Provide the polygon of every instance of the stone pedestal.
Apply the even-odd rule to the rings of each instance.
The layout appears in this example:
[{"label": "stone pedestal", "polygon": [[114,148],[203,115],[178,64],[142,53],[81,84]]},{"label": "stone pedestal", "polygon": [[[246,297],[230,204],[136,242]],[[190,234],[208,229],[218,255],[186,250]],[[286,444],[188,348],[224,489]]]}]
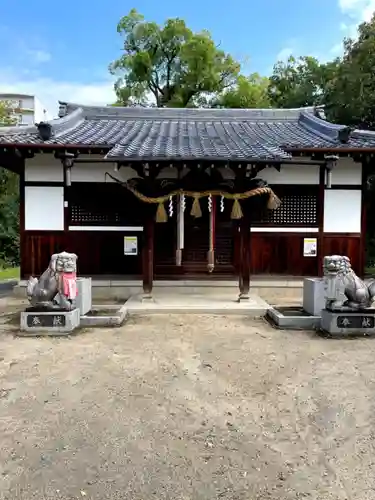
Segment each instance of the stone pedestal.
[{"label": "stone pedestal", "polygon": [[[309,314],[313,316],[320,316],[323,309],[325,308],[327,296],[332,297],[336,300],[342,302],[347,300],[344,294],[343,286],[339,281],[338,283],[334,282],[335,288],[332,290],[327,289],[327,282],[322,278],[305,278],[303,285],[303,309]],[[328,287],[332,284],[329,280],[328,282]]]},{"label": "stone pedestal", "polygon": [[77,286],[78,294],[76,300],[76,306],[80,311],[80,315],[83,316],[87,314],[92,308],[92,278],[83,278],[79,277],[77,280]]},{"label": "stone pedestal", "polygon": [[303,309],[309,314],[313,316],[320,316],[322,310],[325,306],[325,289],[324,280],[321,278],[305,278],[303,285]]},{"label": "stone pedestal", "polygon": [[48,336],[61,335],[65,334],[68,335],[74,331],[80,324],[80,310],[77,308],[71,311],[64,311],[60,310],[50,311],[41,311],[37,309],[34,310],[30,308],[30,310],[21,312],[21,321],[20,325],[21,335],[28,336],[35,336],[44,335]]},{"label": "stone pedestal", "polygon": [[332,335],[344,336],[363,335],[375,335],[375,308],[358,311],[345,311],[339,312],[333,311],[329,311],[324,308],[321,312],[321,329],[326,332]]}]

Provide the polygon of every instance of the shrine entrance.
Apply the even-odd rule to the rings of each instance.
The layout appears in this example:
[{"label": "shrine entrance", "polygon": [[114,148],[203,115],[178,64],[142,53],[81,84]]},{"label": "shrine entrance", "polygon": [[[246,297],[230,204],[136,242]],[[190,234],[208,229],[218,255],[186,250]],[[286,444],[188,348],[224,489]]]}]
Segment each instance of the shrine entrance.
[{"label": "shrine entrance", "polygon": [[[234,275],[234,222],[230,219],[229,204],[226,211],[221,212],[219,207],[215,201],[212,205],[212,210],[214,210],[214,226],[213,230],[215,239],[213,261],[214,266],[211,272],[208,268],[208,264],[210,245],[210,214],[208,203],[202,203],[202,217],[196,218],[187,215],[185,218],[184,229],[185,233],[184,238],[184,247],[182,259],[182,264],[188,274],[203,274],[212,276],[216,276],[225,274]],[[186,208],[188,214],[191,209],[193,201],[189,198]]]},{"label": "shrine entrance", "polygon": [[[206,200],[201,202],[201,217],[190,216],[193,202],[192,198],[186,198],[185,215],[184,215],[181,257],[181,262],[178,262],[177,254],[178,238],[178,229],[177,215],[170,217],[164,224],[155,224],[154,256],[155,276],[160,279],[169,279],[183,275],[190,278],[218,279],[222,277],[235,276],[235,236],[238,231],[237,224],[230,218],[231,204],[221,206],[211,200],[211,207]],[[209,268],[209,260],[210,240],[214,232],[213,268]],[[210,218],[214,220],[214,227],[210,230]],[[210,208],[214,212],[213,217],[210,212]]]},{"label": "shrine entrance", "polygon": [[[260,161],[242,168],[242,164],[225,165],[222,169],[212,164],[201,165],[193,162],[189,165],[167,166],[156,163],[136,162],[127,167],[128,180],[120,180],[118,172],[119,165],[113,174],[107,171],[105,176],[124,188],[121,210],[116,210],[116,221],[118,225],[122,212],[126,212],[125,217],[129,219],[128,227],[123,226],[122,231],[128,230],[135,231],[134,221],[139,219],[139,229],[142,233],[136,255],[125,260],[134,271],[137,263],[142,269],[144,299],[151,299],[154,279],[170,279],[174,276],[193,279],[197,277],[211,278],[238,275],[239,300],[249,300],[251,259],[250,248],[250,228],[255,215],[258,211],[276,210],[280,205],[280,200],[267,183],[257,176],[258,172],[270,164]],[[125,197],[128,202],[126,211],[124,204]],[[75,159],[79,163],[87,159]],[[223,169],[228,171],[230,175],[224,174]],[[276,166],[282,160],[274,161]],[[71,168],[70,162],[65,168]],[[282,163],[289,163],[284,158]]]}]

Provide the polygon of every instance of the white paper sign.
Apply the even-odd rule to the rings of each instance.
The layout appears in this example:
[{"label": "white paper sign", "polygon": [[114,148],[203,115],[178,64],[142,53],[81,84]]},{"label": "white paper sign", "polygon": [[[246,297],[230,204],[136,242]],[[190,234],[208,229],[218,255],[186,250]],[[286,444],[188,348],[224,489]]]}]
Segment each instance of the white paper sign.
[{"label": "white paper sign", "polygon": [[138,253],[138,241],[137,236],[127,236],[125,237],[124,238],[124,255],[137,255]]},{"label": "white paper sign", "polygon": [[304,238],[304,240],[303,255],[306,257],[316,257],[317,255],[317,238]]}]

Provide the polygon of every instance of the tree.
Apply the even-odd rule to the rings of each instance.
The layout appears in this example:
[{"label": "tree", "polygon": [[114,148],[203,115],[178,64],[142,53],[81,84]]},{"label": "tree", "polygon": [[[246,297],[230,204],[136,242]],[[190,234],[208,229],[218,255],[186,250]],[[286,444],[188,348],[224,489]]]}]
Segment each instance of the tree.
[{"label": "tree", "polygon": [[120,73],[120,77],[115,85],[115,89],[119,104],[126,105],[141,104],[147,101],[149,96],[153,98],[156,105],[161,107],[166,106],[185,107],[192,104],[203,94],[221,92],[234,83],[241,67],[232,57],[217,47],[208,32],[193,33],[181,19],[168,19],[162,27],[154,22],[146,22],[141,14],[133,8],[129,14],[121,19],[117,28],[118,33],[124,37],[123,55],[109,66],[112,74]]},{"label": "tree", "polygon": [[215,99],[214,99],[213,107],[234,108],[270,108],[270,101],[268,93],[269,79],[265,77],[261,77],[258,73],[254,73],[247,77],[241,75],[239,76],[235,85],[228,89],[227,89]]},{"label": "tree", "polygon": [[325,100],[327,116],[330,120],[355,127],[370,129],[375,129],[375,18],[375,14],[371,21],[363,23],[359,26],[357,40],[348,39],[344,40],[344,55],[333,79],[327,89]]},{"label": "tree", "polygon": [[287,62],[278,61],[274,67],[272,76],[270,78],[269,97],[274,107],[285,108],[295,108],[309,106],[319,105],[323,103],[326,89],[328,84],[334,77],[335,72],[339,63],[339,59],[326,64],[321,64],[316,58],[309,56],[305,56],[297,58],[290,56]]},{"label": "tree", "polygon": [[11,102],[7,101],[3,100],[5,101],[0,101],[0,126],[7,126],[14,125],[15,123],[15,119]]},{"label": "tree", "polygon": [[[19,265],[19,198],[18,175],[10,171],[3,167],[0,167],[0,267]],[[15,118],[13,114],[13,108],[10,102],[6,101],[0,101],[0,126],[7,126],[15,124]]]}]

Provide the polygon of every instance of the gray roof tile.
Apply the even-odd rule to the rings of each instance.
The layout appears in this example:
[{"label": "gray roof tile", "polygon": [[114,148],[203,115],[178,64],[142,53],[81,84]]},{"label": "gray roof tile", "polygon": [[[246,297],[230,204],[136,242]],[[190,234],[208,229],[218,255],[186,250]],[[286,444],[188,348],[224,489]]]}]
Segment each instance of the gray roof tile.
[{"label": "gray roof tile", "polygon": [[278,109],[250,110],[212,109],[181,109],[90,107],[65,103],[61,105],[64,117],[50,122],[53,132],[51,139],[43,142],[39,135],[37,127],[9,127],[1,129],[0,138],[0,145],[47,145],[84,147],[85,146],[101,146],[109,149],[107,158],[142,159],[200,159],[249,161],[253,159],[284,159],[290,156],[286,151],[293,148],[302,149],[311,149],[328,148],[332,150],[344,148],[366,148],[375,150],[375,132],[355,131],[351,133],[349,141],[345,144],[339,141],[339,133],[346,127],[330,123],[316,116],[312,108],[286,110]]}]

